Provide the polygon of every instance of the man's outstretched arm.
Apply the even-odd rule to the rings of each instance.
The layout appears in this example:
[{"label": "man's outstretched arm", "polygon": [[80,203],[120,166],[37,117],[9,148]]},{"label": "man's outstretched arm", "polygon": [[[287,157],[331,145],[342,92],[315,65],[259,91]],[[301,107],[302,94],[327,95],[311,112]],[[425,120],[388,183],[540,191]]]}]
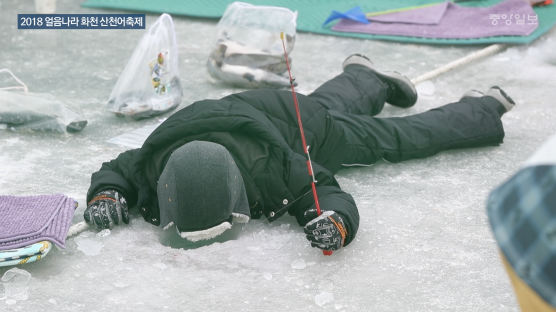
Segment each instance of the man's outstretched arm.
[{"label": "man's outstretched arm", "polygon": [[99,229],[111,228],[114,224],[129,223],[128,212],[128,204],[133,206],[137,199],[137,192],[133,185],[128,179],[132,176],[133,170],[133,156],[137,150],[130,150],[120,154],[116,159],[103,163],[102,167],[91,176],[91,183],[87,195],[87,207],[84,213],[84,218],[87,223],[94,225]]}]

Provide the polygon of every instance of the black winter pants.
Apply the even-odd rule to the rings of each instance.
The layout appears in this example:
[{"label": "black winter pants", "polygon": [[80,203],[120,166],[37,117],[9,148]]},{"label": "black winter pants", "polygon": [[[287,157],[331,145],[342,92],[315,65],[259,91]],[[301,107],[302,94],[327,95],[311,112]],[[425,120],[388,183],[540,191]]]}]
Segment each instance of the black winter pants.
[{"label": "black winter pants", "polygon": [[[412,116],[384,118],[372,117],[381,112],[387,97],[387,86],[372,71],[365,67],[357,65],[350,65],[339,75],[324,84],[308,96],[299,96],[303,122],[305,131],[309,133],[307,144],[311,145],[311,156],[314,161],[335,172],[346,165],[362,164],[367,165],[383,159],[393,163],[414,158],[426,157],[447,149],[474,147],[500,144],[505,136],[500,118],[504,111],[503,106],[492,97],[464,98],[457,102],[449,104]],[[297,152],[302,152],[301,143],[295,138],[290,144]],[[325,118],[312,118],[323,115],[317,112],[326,109]],[[318,132],[322,135],[310,135]]]}]

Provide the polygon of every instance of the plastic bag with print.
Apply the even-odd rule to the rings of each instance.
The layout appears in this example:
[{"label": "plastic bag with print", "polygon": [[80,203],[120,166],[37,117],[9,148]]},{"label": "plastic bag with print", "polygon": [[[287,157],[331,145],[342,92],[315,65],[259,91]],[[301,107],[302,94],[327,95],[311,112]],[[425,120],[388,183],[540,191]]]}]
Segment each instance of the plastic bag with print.
[{"label": "plastic bag with print", "polygon": [[120,116],[127,116],[137,119],[152,117],[172,110],[180,104],[182,95],[182,89],[178,74],[178,52],[173,21],[170,15],[163,13],[147,31],[140,41],[115,85],[111,93],[107,106],[109,110]]},{"label": "plastic bag with print", "polygon": [[257,6],[241,2],[234,2],[227,7],[217,26],[217,37],[216,42],[208,58],[207,67],[211,76],[230,84],[242,87],[289,87],[289,80],[280,34],[284,32],[286,49],[289,55],[295,43],[297,13],[283,7],[265,6]]}]

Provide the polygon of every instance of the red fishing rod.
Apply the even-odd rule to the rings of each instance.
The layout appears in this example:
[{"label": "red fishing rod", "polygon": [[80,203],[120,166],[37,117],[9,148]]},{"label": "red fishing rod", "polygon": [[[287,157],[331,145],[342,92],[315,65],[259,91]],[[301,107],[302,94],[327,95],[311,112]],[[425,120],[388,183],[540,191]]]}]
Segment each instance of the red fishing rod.
[{"label": "red fishing rod", "polygon": [[[281,31],[280,36],[282,43],[284,54],[286,60],[286,64],[289,76],[292,95],[297,117],[297,120],[300,132],[303,149],[307,158],[306,162],[309,175],[312,179],[311,183],[312,191],[317,213],[317,215],[321,215],[321,211],[319,203],[318,196],[316,190],[316,179],[314,175],[312,164],[309,152],[309,147],[307,146],[302,123],[299,106],[297,98],[294,87],[294,80],[291,73],[288,57],[284,41],[284,33]],[[332,255],[332,250],[323,250],[323,255]]]}]

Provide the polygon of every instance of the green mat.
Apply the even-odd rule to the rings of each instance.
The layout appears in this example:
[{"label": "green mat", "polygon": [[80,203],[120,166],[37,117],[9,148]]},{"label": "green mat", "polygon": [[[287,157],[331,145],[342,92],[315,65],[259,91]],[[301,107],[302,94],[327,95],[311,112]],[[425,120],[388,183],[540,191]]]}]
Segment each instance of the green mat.
[{"label": "green mat", "polygon": [[[333,10],[345,11],[358,5],[366,12],[380,11],[434,2],[439,0],[363,0],[359,1],[335,0],[248,0],[244,1],[255,5],[269,5],[286,7],[292,10],[298,10],[297,31],[309,32],[327,35],[396,41],[403,42],[434,44],[479,44],[502,43],[525,44],[530,43],[551,29],[556,23],[556,4],[534,9],[538,16],[539,27],[529,36],[500,36],[470,39],[441,39],[349,33],[331,31],[332,23],[326,27],[322,27],[322,24]],[[87,0],[81,5],[85,7],[113,9],[158,13],[168,13],[174,15],[180,15],[192,17],[211,18],[219,19],[229,4],[235,1],[225,0],[160,0],[156,1],[138,0]],[[467,1],[464,5],[471,6],[488,6],[500,2],[500,0]]]}]

